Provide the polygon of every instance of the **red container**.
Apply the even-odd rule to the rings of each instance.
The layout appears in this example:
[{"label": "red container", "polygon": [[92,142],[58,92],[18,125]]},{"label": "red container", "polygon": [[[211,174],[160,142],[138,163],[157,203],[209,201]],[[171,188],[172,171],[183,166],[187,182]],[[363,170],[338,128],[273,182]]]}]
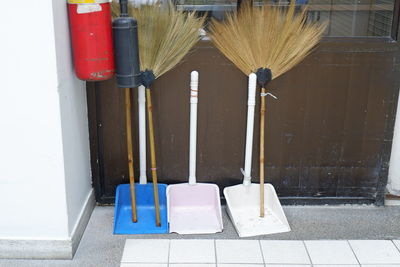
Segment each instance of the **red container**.
[{"label": "red container", "polygon": [[108,0],[68,0],[68,6],[69,20],[72,48],[76,76],[81,80],[92,81],[98,81],[110,79],[115,73],[114,61],[112,31],[110,4]]}]

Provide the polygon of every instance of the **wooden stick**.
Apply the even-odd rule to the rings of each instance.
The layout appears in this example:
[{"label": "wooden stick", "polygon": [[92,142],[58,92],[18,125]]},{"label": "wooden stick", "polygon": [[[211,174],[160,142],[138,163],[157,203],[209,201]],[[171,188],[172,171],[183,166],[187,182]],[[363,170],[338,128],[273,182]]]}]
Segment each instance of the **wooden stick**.
[{"label": "wooden stick", "polygon": [[132,222],[136,223],[137,221],[136,199],[135,198],[135,182],[134,178],[133,157],[132,139],[131,112],[131,97],[130,88],[125,88],[125,102],[126,124],[126,131],[127,141],[128,161],[129,173],[130,191],[131,195],[132,213]]},{"label": "wooden stick", "polygon": [[157,176],[156,162],[155,147],[154,135],[153,118],[151,94],[151,90],[148,88],[146,88],[147,108],[148,115],[149,135],[150,150],[151,160],[151,169],[153,182],[154,198],[155,207],[156,215],[156,226],[159,227],[161,226],[160,214],[159,199],[158,195]]},{"label": "wooden stick", "polygon": [[264,217],[264,208],[265,210],[264,201],[264,136],[265,114],[265,109],[266,111],[265,104],[265,97],[266,89],[262,87],[261,92],[261,96],[260,117],[260,143],[259,141],[260,149],[260,171],[259,169],[260,175],[260,217]]}]

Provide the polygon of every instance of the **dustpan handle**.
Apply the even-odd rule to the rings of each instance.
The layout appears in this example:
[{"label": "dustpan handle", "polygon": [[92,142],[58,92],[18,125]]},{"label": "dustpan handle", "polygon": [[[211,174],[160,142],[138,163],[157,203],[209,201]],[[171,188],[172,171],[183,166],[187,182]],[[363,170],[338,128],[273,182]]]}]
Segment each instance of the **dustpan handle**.
[{"label": "dustpan handle", "polygon": [[138,107],[139,119],[139,148],[140,170],[140,174],[139,178],[140,184],[146,184],[147,182],[146,169],[146,114],[145,116],[146,108],[146,103],[145,88],[142,84],[138,88],[138,103],[139,109]]},{"label": "dustpan handle", "polygon": [[196,160],[197,126],[197,114],[198,92],[198,71],[191,71],[190,94],[190,135],[189,158],[189,184],[192,185],[196,184]]},{"label": "dustpan handle", "polygon": [[256,98],[255,100],[257,76],[253,73],[249,74],[248,89],[248,96],[247,127],[246,134],[245,157],[245,164],[243,173],[244,177],[243,184],[248,186],[251,182],[251,174],[252,152],[253,143],[254,121],[254,117]]}]

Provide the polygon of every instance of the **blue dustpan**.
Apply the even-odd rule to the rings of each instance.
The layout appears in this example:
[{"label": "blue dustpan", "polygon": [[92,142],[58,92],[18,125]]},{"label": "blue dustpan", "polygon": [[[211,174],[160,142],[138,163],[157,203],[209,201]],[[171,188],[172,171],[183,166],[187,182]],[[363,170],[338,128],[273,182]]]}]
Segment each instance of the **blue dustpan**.
[{"label": "blue dustpan", "polygon": [[156,224],[153,188],[153,184],[140,184],[136,183],[135,188],[138,222],[134,223],[132,221],[130,186],[129,184],[122,184],[117,187],[116,193],[114,217],[114,234],[153,234],[168,233],[167,209],[166,206],[166,184],[158,184],[159,199],[160,209],[161,227],[157,227]]}]

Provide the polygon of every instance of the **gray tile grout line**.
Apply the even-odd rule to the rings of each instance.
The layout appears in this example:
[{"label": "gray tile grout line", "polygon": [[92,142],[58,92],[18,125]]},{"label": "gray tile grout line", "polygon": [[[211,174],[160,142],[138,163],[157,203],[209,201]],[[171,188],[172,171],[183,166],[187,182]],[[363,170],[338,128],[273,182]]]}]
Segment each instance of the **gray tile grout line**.
[{"label": "gray tile grout line", "polygon": [[350,244],[349,240],[346,240],[346,241],[348,244],[356,259],[359,265],[360,267],[361,265],[361,264],[352,246],[351,247],[351,242]]},{"label": "gray tile grout line", "polygon": [[214,245],[215,259],[215,266],[217,267],[218,266],[217,257],[217,252],[216,243],[216,239],[214,239]]},{"label": "gray tile grout line", "polygon": [[261,240],[258,240],[260,251],[261,253],[264,266],[266,266],[265,258],[264,257],[262,248],[261,244]]},{"label": "gray tile grout line", "polygon": [[169,239],[168,250],[167,266],[168,267],[170,266],[170,259],[171,245],[171,239]]},{"label": "gray tile grout line", "polygon": [[306,245],[305,240],[302,240],[302,242],[307,254],[310,261],[311,266],[314,266],[314,264],[311,258],[310,254]]},{"label": "gray tile grout line", "polygon": [[396,244],[396,242],[395,244],[393,238],[391,241],[392,243],[399,252],[400,254],[400,245],[399,248]]}]

